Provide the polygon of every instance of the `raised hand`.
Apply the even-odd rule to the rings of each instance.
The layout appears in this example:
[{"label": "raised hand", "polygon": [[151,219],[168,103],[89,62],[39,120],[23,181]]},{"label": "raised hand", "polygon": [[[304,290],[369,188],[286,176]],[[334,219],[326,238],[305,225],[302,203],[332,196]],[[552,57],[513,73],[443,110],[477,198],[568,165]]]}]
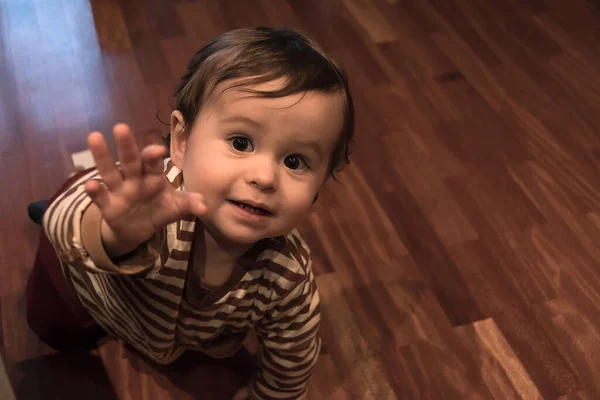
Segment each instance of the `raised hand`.
[{"label": "raised hand", "polygon": [[177,191],[171,187],[163,173],[163,160],[165,148],[159,145],[150,145],[140,152],[130,129],[126,124],[118,124],[113,129],[120,166],[117,166],[102,134],[98,132],[91,133],[88,138],[88,145],[93,155],[102,182],[95,180],[86,181],[85,190],[100,210],[103,218],[101,231],[104,244],[109,255],[113,257],[125,254],[142,244],[167,225],[178,220],[185,215],[195,215],[200,217],[206,213],[206,207],[201,194]]}]

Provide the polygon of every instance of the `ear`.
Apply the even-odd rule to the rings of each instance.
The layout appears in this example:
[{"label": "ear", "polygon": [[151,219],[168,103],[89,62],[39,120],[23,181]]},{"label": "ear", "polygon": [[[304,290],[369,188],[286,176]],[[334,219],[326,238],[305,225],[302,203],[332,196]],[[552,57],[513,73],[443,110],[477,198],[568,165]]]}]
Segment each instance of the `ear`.
[{"label": "ear", "polygon": [[189,135],[185,130],[185,121],[183,115],[178,109],[172,112],[170,119],[170,132],[171,136],[170,141],[170,156],[174,165],[180,169],[182,169],[185,152],[187,147],[187,143]]}]

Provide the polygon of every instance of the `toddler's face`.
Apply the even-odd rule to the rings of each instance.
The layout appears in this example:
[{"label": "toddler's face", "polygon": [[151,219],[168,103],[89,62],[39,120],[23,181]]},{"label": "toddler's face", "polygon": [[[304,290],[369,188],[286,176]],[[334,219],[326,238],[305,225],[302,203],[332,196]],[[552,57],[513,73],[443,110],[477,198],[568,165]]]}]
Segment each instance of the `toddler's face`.
[{"label": "toddler's face", "polygon": [[[330,157],[343,123],[343,95],[306,92],[283,98],[268,99],[255,97],[237,89],[230,89],[220,94],[218,86],[211,100],[204,107],[187,135],[180,135],[181,139],[176,139],[177,125],[172,123],[172,136],[171,155],[173,161],[183,172],[185,190],[202,193],[209,211],[202,222],[212,231],[235,243],[250,244],[264,238],[287,234],[308,214],[316,194],[327,176]],[[253,87],[259,90],[272,90],[280,83],[270,82]],[[181,114],[176,110],[173,116],[181,118]]]}]

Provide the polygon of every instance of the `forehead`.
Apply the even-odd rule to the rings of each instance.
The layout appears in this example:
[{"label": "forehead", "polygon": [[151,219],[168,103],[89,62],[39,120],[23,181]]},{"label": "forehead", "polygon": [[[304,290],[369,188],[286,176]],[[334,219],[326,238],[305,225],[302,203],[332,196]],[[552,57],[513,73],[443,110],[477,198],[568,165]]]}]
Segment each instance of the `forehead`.
[{"label": "forehead", "polygon": [[236,82],[225,83],[216,87],[210,99],[207,103],[207,107],[221,119],[230,119],[236,117],[245,117],[255,121],[268,131],[278,132],[281,136],[299,137],[321,142],[329,151],[342,131],[345,102],[345,95],[341,92],[305,91],[284,97],[272,98],[265,98],[251,92],[252,90],[268,92],[277,91],[283,87],[283,81],[272,81],[250,86],[236,86]]}]

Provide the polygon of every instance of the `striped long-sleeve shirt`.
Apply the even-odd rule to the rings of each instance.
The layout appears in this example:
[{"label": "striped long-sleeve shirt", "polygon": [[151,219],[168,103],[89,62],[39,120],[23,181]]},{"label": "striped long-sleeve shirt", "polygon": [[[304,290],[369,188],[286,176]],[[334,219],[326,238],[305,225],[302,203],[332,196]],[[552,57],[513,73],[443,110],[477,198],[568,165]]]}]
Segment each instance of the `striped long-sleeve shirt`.
[{"label": "striped long-sleeve shirt", "polygon": [[[168,226],[151,240],[121,260],[110,259],[103,249],[99,227],[101,219],[98,210],[84,190],[84,181],[100,178],[95,168],[76,181],[52,202],[44,216],[44,228],[60,259],[67,282],[96,321],[110,334],[129,343],[158,363],[171,363],[186,350],[198,350],[215,357],[228,357],[239,350],[248,331],[254,327],[261,346],[258,378],[251,385],[252,397],[260,399],[301,399],[305,397],[308,382],[320,351],[321,343],[318,331],[320,318],[319,298],[311,266],[310,249],[296,230],[286,236],[259,241],[236,265],[230,278],[221,286],[198,299],[187,295],[186,279],[192,267],[189,262],[196,221],[194,217],[185,218]],[[182,173],[167,159],[164,171],[169,182],[177,190],[183,190]]]}]

